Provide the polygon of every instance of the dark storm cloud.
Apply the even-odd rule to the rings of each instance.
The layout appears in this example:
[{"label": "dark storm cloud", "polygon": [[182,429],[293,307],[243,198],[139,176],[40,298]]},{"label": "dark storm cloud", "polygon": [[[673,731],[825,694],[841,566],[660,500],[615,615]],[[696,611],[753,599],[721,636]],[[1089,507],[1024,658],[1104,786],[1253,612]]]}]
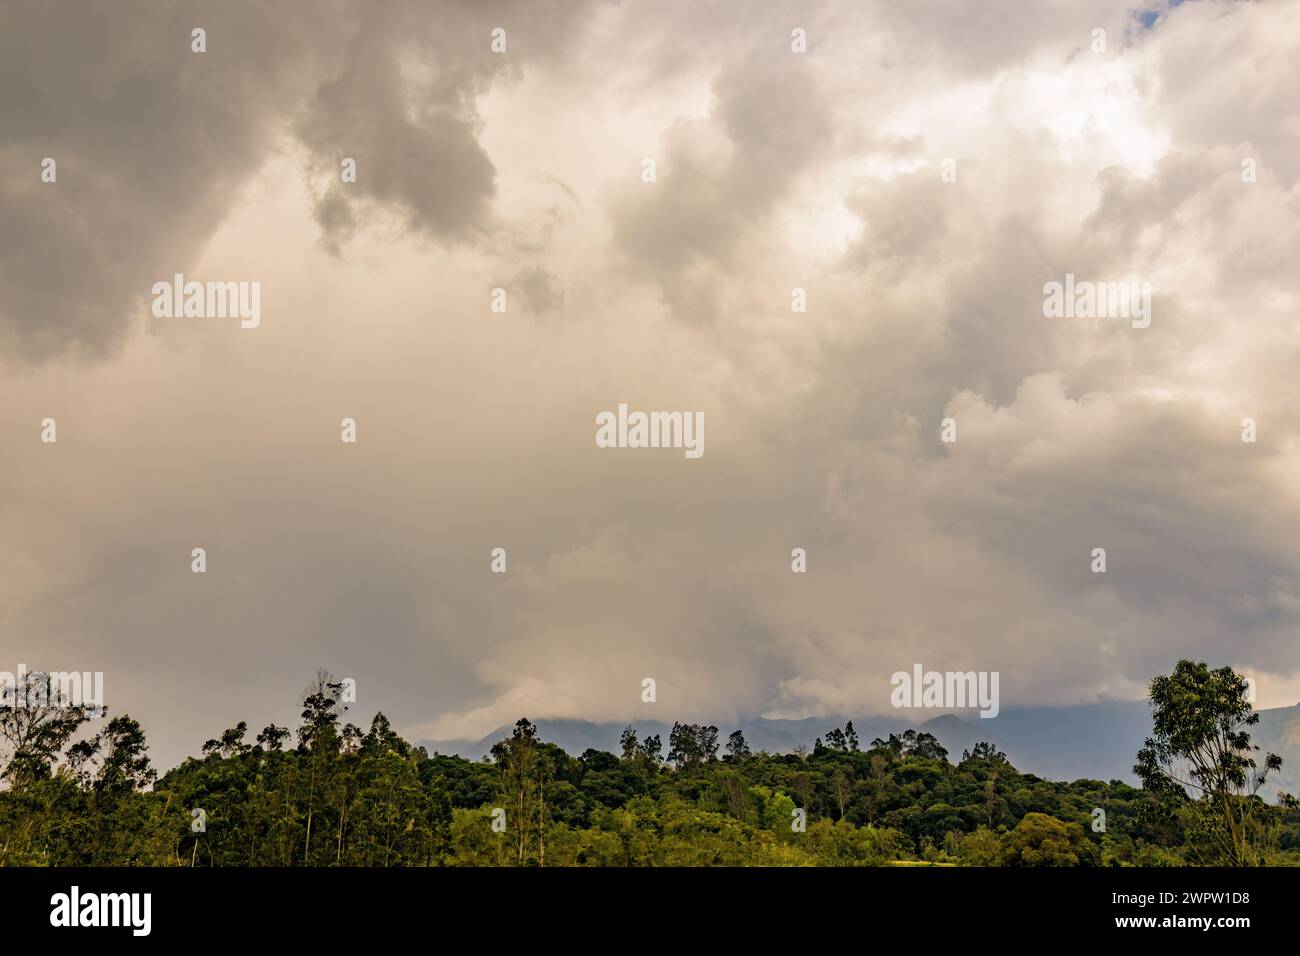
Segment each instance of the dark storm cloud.
[{"label": "dark storm cloud", "polygon": [[[496,167],[480,144],[475,97],[503,73],[517,79],[528,64],[548,61],[573,38],[590,7],[589,3],[531,3],[518,1],[475,4],[379,3],[367,8],[337,72],[321,85],[296,126],[302,141],[312,152],[317,170],[332,182],[316,211],[328,248],[335,249],[354,231],[367,201],[400,208],[410,229],[434,237],[467,238],[488,225],[496,186]],[[344,185],[339,182],[339,164],[345,156],[357,160],[357,182]],[[504,30],[505,53],[495,52],[489,42],[495,29]]]},{"label": "dark storm cloud", "polygon": [[[111,350],[126,334],[133,305],[157,279],[191,263],[236,196],[241,183],[264,162],[284,112],[310,88],[311,79],[336,48],[343,23],[341,2],[311,8],[255,4],[56,4],[21,2],[6,4],[0,42],[0,284],[7,292],[0,306],[0,352],[9,358],[42,359],[67,351],[95,357]],[[40,163],[45,156],[57,160],[58,183],[40,182]],[[191,29],[207,29],[208,53],[191,52]]]},{"label": "dark storm cloud", "polygon": [[[319,3],[56,4],[28,2],[6,3],[0,23],[0,266],[0,356],[36,361],[67,353],[93,358],[112,352],[128,332],[131,318],[155,280],[187,269],[290,127],[295,125],[317,166],[332,166],[334,182],[342,156],[358,158],[361,173],[351,193],[325,192],[315,213],[328,245],[337,246],[366,212],[358,200],[372,199],[398,208],[415,231],[455,239],[487,225],[494,188],[494,165],[478,143],[474,99],[496,76],[551,56],[569,38],[585,4],[512,2],[468,5],[326,1]],[[515,34],[511,56],[495,56],[489,49],[490,30],[498,25]],[[47,156],[57,161],[57,183],[40,182],[41,162]],[[191,51],[191,29],[207,30],[207,53]]]}]

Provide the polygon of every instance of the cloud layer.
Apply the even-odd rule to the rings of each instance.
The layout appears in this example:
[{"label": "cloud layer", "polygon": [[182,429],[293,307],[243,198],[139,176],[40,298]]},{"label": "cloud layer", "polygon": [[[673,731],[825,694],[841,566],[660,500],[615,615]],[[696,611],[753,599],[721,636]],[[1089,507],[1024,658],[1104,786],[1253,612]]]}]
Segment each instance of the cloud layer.
[{"label": "cloud layer", "polygon": [[[0,343],[6,370],[0,389],[0,664],[105,671],[110,706],[140,716],[166,762],[234,722],[292,721],[295,694],[319,665],[358,679],[363,716],[382,705],[409,732],[436,738],[475,736],[518,717],[710,719],[888,711],[890,673],[912,667],[1001,671],[1002,708],[1133,695],[1181,656],[1232,664],[1256,676],[1263,704],[1291,704],[1300,690],[1300,505],[1294,401],[1300,161],[1300,11],[1285,5],[976,4],[446,4],[340,2],[334,5],[121,6],[83,11],[11,3],[0,41]],[[263,326],[149,317],[148,287],[171,274],[262,282]],[[596,448],[595,414],[618,406],[705,412],[706,455]],[[1066,277],[1151,282],[1153,322],[1043,318],[1043,284]],[[358,420],[359,444],[339,442],[341,418]],[[191,548],[207,548],[209,572],[190,573]],[[42,418],[58,420],[58,444],[39,442]],[[508,573],[489,573],[493,547],[508,550]],[[192,27],[207,28],[208,53],[190,52]],[[792,548],[807,549],[808,574],[790,573]],[[58,159],[58,183],[39,180],[45,156]],[[642,678],[656,678],[658,702],[641,703]],[[342,159],[357,160],[357,182],[339,181]],[[1096,547],[1107,549],[1107,574],[1089,570]],[[1245,417],[1257,420],[1258,442],[1239,440]],[[942,419],[956,420],[957,442],[939,441]],[[790,51],[793,28],[807,31],[807,53]],[[507,53],[491,52],[493,28],[506,29]],[[490,310],[492,288],[508,291],[505,313]],[[806,290],[807,312],[791,312],[793,288]]]}]

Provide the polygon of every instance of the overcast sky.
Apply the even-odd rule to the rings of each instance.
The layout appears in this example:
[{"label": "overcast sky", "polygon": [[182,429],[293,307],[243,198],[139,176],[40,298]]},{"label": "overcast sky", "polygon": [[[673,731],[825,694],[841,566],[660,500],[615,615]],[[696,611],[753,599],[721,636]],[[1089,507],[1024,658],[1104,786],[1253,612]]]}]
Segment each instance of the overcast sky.
[{"label": "overcast sky", "polygon": [[[6,2],[0,26],[0,667],[104,671],[110,712],[136,715],[165,767],[236,721],[296,723],[296,699],[318,667],[358,681],[357,721],[381,708],[414,738],[476,737],[517,717],[662,720],[889,713],[890,674],[913,668],[999,671],[1002,708],[1134,697],[1182,656],[1232,665],[1257,678],[1261,706],[1293,705],[1300,694],[1300,297],[1300,4],[1061,2],[361,2],[51,4]],[[597,448],[595,415],[618,407],[704,412],[706,451]],[[173,277],[261,283],[261,327],[221,318],[154,319],[151,285]],[[1043,285],[1066,277],[1151,283],[1152,321],[1043,317]],[[356,418],[358,443],[340,442],[342,418]],[[507,549],[507,573],[489,571],[495,547]],[[791,572],[794,547],[807,549],[807,574]],[[342,158],[356,159],[357,182],[340,182]],[[193,548],[207,549],[207,573],[191,572]],[[57,420],[57,443],[40,441],[45,417]],[[657,680],[657,702],[641,702],[644,677]],[[942,419],[955,419],[957,442],[940,441]],[[207,52],[192,52],[192,28],[205,28]],[[489,309],[495,287],[507,289],[506,312]],[[807,312],[791,311],[793,288],[806,289]],[[43,158],[57,160],[57,181],[41,181]]]}]

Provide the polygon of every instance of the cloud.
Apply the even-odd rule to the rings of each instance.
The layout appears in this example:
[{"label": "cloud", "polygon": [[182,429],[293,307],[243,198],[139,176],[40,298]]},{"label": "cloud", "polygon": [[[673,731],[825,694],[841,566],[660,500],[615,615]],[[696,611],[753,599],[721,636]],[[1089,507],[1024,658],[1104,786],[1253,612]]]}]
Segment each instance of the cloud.
[{"label": "cloud", "polygon": [[[2,36],[5,110],[0,188],[0,329],[21,373],[0,381],[0,609],[11,663],[105,671],[110,706],[143,719],[163,763],[236,722],[296,721],[293,696],[318,666],[357,679],[362,717],[382,706],[397,725],[431,737],[475,736],[520,717],[725,721],[734,716],[887,713],[890,674],[908,668],[999,670],[1004,707],[1130,696],[1183,655],[1252,669],[1264,700],[1296,686],[1300,430],[1295,419],[1296,104],[1277,93],[1295,73],[1293,11],[1264,5],[1182,4],[1143,31],[1120,3],[1020,5],[604,5],[342,5],[333,17],[228,6],[210,15],[208,60],[187,52],[192,8],[117,16],[20,6],[26,42]],[[263,326],[251,332],[205,320],[157,322],[130,336],[148,282],[173,273],[263,280]],[[705,457],[596,448],[594,415],[618,405],[705,413]],[[1152,282],[1153,324],[1043,317],[1043,284],[1065,277]],[[63,353],[116,356],[111,363],[30,362]],[[58,186],[38,182],[41,156],[59,156]],[[510,55],[491,54],[489,29],[508,29]],[[59,443],[41,445],[37,422],[58,418]],[[357,184],[337,183],[342,157],[358,159]],[[809,53],[788,51],[792,26],[808,29]],[[1106,55],[1087,49],[1093,25],[1109,30]],[[493,287],[511,290],[507,313],[489,312]],[[358,420],[357,445],[338,441],[343,416]],[[195,546],[208,548],[207,575],[188,570]],[[658,182],[639,182],[642,157],[658,159]],[[790,572],[792,548],[807,549],[808,574]],[[494,547],[508,551],[508,574],[489,571]],[[942,418],[956,419],[957,444],[938,440]],[[1240,441],[1242,418],[1258,421],[1258,443]],[[1107,548],[1108,572],[1091,572],[1093,548]],[[806,289],[808,312],[790,311],[793,287]],[[643,678],[657,680],[658,702],[641,703]],[[1241,181],[1246,156],[1258,159],[1257,181]]]},{"label": "cloud", "polygon": [[[497,80],[559,55],[588,8],[584,4],[517,2],[433,7],[424,3],[327,0],[324,4],[174,3],[162,11],[143,1],[73,10],[34,2],[11,5],[0,47],[5,122],[0,132],[0,279],[8,293],[0,309],[0,353],[14,361],[45,360],[66,354],[97,359],[120,349],[153,281],[190,269],[249,181],[296,133],[321,192],[314,212],[326,248],[338,252],[376,207],[396,214],[406,228],[441,241],[468,241],[491,227],[496,170],[480,144],[475,98]],[[491,52],[489,31],[498,23],[510,23],[519,38],[510,57]],[[346,156],[358,160],[358,181],[345,189],[339,182],[339,162]],[[56,159],[58,182],[40,182],[43,158]],[[207,52],[191,51],[191,29],[207,30]]]},{"label": "cloud", "polygon": [[[242,183],[268,159],[285,114],[337,46],[343,3],[325,3],[308,18],[284,6],[175,4],[162,11],[147,2],[73,8],[21,2],[10,6],[0,51],[4,80],[0,97],[0,153],[6,173],[0,183],[0,283],[8,290],[0,309],[0,352],[12,359],[45,359],[66,353],[94,358],[113,352],[127,336],[135,306],[155,280],[190,266],[239,193]],[[191,28],[201,25],[208,31],[208,53],[191,53]],[[57,183],[40,182],[42,158],[56,159]]]},{"label": "cloud", "polygon": [[738,267],[743,237],[761,227],[807,165],[820,155],[834,133],[831,118],[812,73],[793,55],[752,54],[729,63],[713,81],[714,104],[709,120],[680,118],[665,132],[661,174],[656,164],[656,182],[648,183],[630,178],[613,192],[608,202],[614,230],[614,246],[623,253],[633,270],[654,281],[675,315],[690,321],[710,321],[718,308],[719,287]]},{"label": "cloud", "polygon": [[556,276],[539,267],[533,267],[517,273],[510,282],[510,287],[518,291],[522,297],[524,310],[534,313],[547,313],[561,308],[564,301],[564,293]]}]

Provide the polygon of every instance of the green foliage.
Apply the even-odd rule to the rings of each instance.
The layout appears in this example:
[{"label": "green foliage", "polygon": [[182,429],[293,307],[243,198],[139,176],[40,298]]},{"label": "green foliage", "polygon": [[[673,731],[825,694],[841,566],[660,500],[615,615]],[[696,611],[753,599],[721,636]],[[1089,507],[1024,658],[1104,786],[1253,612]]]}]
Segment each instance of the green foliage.
[{"label": "green foliage", "polygon": [[1101,860],[1100,850],[1085,837],[1083,829],[1079,824],[1065,822],[1042,813],[1033,812],[1026,815],[1006,837],[1003,842],[1002,863],[1007,866],[1098,866]]},{"label": "green foliage", "polygon": [[[1142,790],[1117,781],[1050,782],[1020,772],[994,747],[981,742],[954,764],[933,736],[913,731],[873,741],[864,752],[851,725],[828,734],[811,755],[754,753],[741,733],[730,734],[721,760],[717,727],[675,723],[664,763],[661,740],[624,730],[618,755],[590,749],[577,758],[540,739],[534,725],[525,719],[480,762],[426,752],[402,739],[381,712],[366,731],[344,722],[338,684],[321,673],[303,695],[302,724],[296,731],[269,725],[250,743],[244,721],[205,742],[200,752],[157,779],[139,723],[117,716],[92,735],[72,742],[87,716],[53,710],[6,720],[0,734],[11,745],[0,754],[0,865],[353,866],[881,866],[885,865],[1080,866],[1181,865],[1224,843],[1222,805],[1152,781]],[[1209,790],[1252,782],[1249,745],[1239,726],[1250,724],[1225,676],[1216,677],[1209,720],[1193,693],[1206,672],[1180,667],[1175,685],[1153,685],[1158,714],[1149,765],[1157,768],[1205,729],[1234,735],[1221,771],[1191,775]],[[1249,845],[1260,861],[1300,863],[1300,810],[1293,800],[1272,808],[1251,795]],[[1092,829],[1094,807],[1105,811],[1105,831]]]},{"label": "green foliage", "polygon": [[1196,862],[1208,865],[1250,866],[1268,862],[1278,849],[1279,820],[1257,795],[1270,772],[1280,769],[1282,760],[1272,753],[1257,759],[1259,748],[1252,743],[1248,729],[1260,720],[1248,698],[1248,682],[1227,666],[1213,671],[1204,662],[1180,661],[1171,675],[1154,678],[1150,687],[1154,732],[1139,752],[1134,770],[1148,790],[1178,816],[1187,837],[1187,850]]}]

